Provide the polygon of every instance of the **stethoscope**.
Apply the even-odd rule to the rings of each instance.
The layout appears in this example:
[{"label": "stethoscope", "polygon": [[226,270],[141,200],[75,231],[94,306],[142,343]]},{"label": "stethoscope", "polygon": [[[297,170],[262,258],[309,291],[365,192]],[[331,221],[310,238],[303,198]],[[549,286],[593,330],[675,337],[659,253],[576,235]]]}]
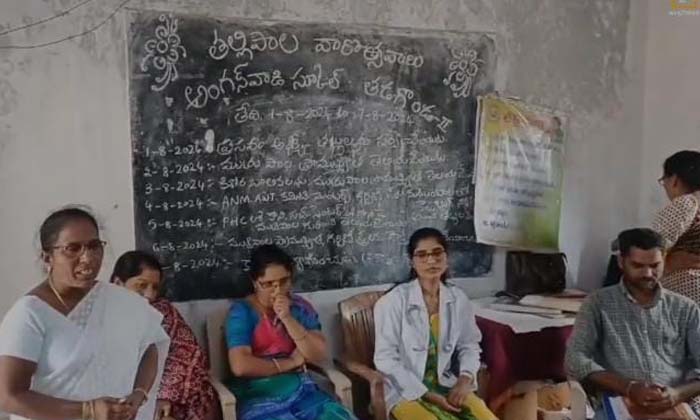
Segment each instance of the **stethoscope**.
[{"label": "stethoscope", "polygon": [[[411,327],[416,328],[417,324],[421,324],[426,325],[421,318],[420,314],[427,314],[427,311],[424,306],[416,305],[410,305],[407,311],[407,322]],[[448,352],[452,351],[453,345],[451,344],[451,340],[453,329],[452,310],[446,311],[449,318],[447,322],[447,339],[443,340],[443,344],[442,347],[443,351]],[[426,350],[426,347],[420,348],[414,345],[413,350]],[[417,317],[411,314],[416,311]],[[430,328],[429,322],[427,324],[428,328]],[[415,318],[418,322],[414,322]]]}]

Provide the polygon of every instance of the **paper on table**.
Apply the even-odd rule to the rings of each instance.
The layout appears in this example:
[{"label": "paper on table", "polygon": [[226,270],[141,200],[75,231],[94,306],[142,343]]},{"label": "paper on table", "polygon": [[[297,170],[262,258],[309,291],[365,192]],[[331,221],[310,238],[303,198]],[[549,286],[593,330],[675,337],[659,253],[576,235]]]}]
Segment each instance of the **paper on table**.
[{"label": "paper on table", "polygon": [[634,420],[630,414],[626,406],[622,400],[622,398],[614,397],[604,397],[604,404],[606,404],[606,413],[607,417],[612,417],[612,420]]},{"label": "paper on table", "polygon": [[475,305],[475,312],[477,316],[509,326],[515,333],[519,333],[536,332],[549,327],[559,327],[573,325],[575,321],[574,317],[560,318],[547,318],[535,315],[519,313],[513,313],[493,310],[480,305]]},{"label": "paper on table", "polygon": [[566,288],[566,289],[559,293],[558,293],[551,295],[551,296],[559,298],[584,298],[589,294],[586,292],[578,289],[570,288]]}]

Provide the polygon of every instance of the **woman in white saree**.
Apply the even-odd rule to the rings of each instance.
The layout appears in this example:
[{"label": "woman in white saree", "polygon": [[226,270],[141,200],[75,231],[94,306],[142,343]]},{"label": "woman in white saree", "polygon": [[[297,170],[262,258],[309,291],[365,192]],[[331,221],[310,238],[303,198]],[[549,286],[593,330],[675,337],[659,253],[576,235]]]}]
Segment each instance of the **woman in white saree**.
[{"label": "woman in white saree", "polygon": [[0,409],[20,418],[43,420],[152,420],[159,381],[170,340],[161,327],[161,315],[143,299],[117,286],[95,280],[102,262],[104,242],[100,239],[96,221],[88,212],[77,208],[67,208],[53,213],[43,223],[40,232],[42,255],[48,274],[47,279],[14,304],[0,326]]}]

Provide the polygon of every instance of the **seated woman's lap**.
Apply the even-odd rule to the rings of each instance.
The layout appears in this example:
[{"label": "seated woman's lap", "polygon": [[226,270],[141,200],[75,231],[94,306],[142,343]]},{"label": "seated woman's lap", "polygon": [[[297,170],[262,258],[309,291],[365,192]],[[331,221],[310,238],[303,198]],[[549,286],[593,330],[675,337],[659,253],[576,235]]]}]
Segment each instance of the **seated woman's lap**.
[{"label": "seated woman's lap", "polygon": [[301,420],[349,420],[353,418],[345,407],[315,385],[305,384],[306,389],[302,396],[289,409],[296,419]]},{"label": "seated woman's lap", "polygon": [[[392,416],[397,420],[409,420],[416,419],[437,420],[439,419],[418,401],[405,401],[398,404],[392,411]],[[463,402],[463,407],[469,410],[472,415],[466,418],[475,418],[478,420],[491,420],[496,418],[490,411],[484,402],[474,394],[470,394],[470,397]],[[460,414],[455,416],[459,418]]]},{"label": "seated woman's lap", "polygon": [[[260,420],[275,420],[350,420],[354,418],[344,406],[330,399],[320,399],[312,405],[305,404],[301,407],[293,406],[279,413],[274,414],[272,418],[268,415],[260,417]],[[258,420],[258,418],[253,419]]]},{"label": "seated woman's lap", "polygon": [[269,401],[261,404],[266,405],[277,404],[279,409],[263,409],[259,415],[251,414],[259,409],[261,403],[257,401],[249,401],[241,404],[241,411],[242,417],[251,420],[283,420],[350,420],[354,418],[352,414],[341,404],[335,401],[332,396],[321,390],[312,382],[307,378],[303,378],[300,389],[290,396],[288,400],[284,402],[281,399],[276,402]]},{"label": "seated woman's lap", "polygon": [[391,412],[392,416],[397,420],[411,420],[415,419],[436,420],[438,419],[417,401],[405,401],[398,404]]}]

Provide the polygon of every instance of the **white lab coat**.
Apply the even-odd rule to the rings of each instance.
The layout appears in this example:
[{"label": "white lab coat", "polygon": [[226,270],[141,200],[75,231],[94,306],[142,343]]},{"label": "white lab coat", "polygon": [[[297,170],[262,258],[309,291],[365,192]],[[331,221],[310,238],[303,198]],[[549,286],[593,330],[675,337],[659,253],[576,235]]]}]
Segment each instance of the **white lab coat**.
[{"label": "white lab coat", "polygon": [[[374,362],[377,369],[386,376],[384,391],[387,413],[399,402],[417,400],[428,391],[427,387],[422,383],[428,354],[430,328],[428,313],[418,279],[399,285],[378,300],[374,308],[375,328],[375,343]],[[438,380],[440,385],[451,388],[457,381],[457,376],[465,374],[472,376],[476,384],[476,375],[480,366],[480,346],[481,334],[476,324],[473,306],[462,290],[452,284],[440,284],[439,306],[440,332],[438,347]]]}]

